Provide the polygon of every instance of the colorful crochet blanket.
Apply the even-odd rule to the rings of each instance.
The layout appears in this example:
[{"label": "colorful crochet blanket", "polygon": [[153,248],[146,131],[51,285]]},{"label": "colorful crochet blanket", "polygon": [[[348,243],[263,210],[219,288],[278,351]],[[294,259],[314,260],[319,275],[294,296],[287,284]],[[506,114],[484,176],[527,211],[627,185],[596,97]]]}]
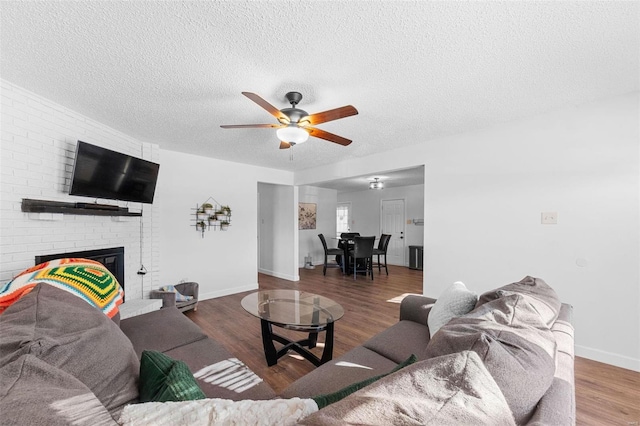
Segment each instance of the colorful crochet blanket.
[{"label": "colorful crochet blanket", "polygon": [[39,283],[45,283],[67,291],[81,298],[100,309],[110,318],[116,315],[118,311],[118,307],[122,302],[124,293],[118,281],[105,266],[96,261],[77,258],[66,258],[54,260],[37,265],[22,272],[11,281],[0,288],[0,314],[8,307],[30,291]]}]

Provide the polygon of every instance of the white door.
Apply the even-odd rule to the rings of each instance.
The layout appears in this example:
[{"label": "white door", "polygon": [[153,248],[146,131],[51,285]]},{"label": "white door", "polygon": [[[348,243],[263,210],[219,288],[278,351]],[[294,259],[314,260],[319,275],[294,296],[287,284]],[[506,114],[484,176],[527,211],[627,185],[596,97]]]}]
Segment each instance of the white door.
[{"label": "white door", "polygon": [[351,207],[351,202],[345,203],[338,203],[336,210],[336,237],[345,232],[350,232],[350,223],[351,217],[350,213]]},{"label": "white door", "polygon": [[391,236],[387,252],[387,263],[389,264],[405,266],[405,240],[404,236],[405,216],[405,203],[401,198],[396,200],[382,200],[381,225],[381,233],[390,234]]}]

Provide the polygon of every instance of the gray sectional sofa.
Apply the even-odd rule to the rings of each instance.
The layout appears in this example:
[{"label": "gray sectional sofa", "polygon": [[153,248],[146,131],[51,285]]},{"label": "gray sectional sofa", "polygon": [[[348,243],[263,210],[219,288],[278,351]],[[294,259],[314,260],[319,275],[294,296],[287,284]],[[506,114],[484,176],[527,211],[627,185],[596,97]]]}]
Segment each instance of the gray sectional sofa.
[{"label": "gray sectional sofa", "polygon": [[[415,424],[496,424],[575,425],[574,348],[572,317],[572,306],[560,302],[555,292],[540,279],[527,277],[522,280],[483,294],[472,311],[449,322],[430,338],[428,316],[436,300],[420,296],[408,296],[401,302],[399,322],[342,356],[323,365],[299,379],[284,390],[281,397],[308,397],[335,392],[353,383],[386,373],[413,353],[417,358],[417,363],[383,379],[378,390],[376,382],[307,418],[302,424],[327,425],[344,423],[359,424],[369,415],[372,424],[383,424],[387,421],[405,423],[404,414],[410,412]],[[417,397],[415,393],[406,390],[416,382],[415,378],[401,385],[404,376],[416,375],[415,370],[450,368],[434,364],[450,355],[469,351],[476,352],[497,386],[514,418],[512,423],[502,422],[503,418],[487,417],[463,417],[463,406],[469,408],[478,395],[466,399],[450,412],[444,409],[451,395],[433,395],[423,389],[417,391],[418,398],[437,400],[436,406],[408,407],[402,401]],[[467,381],[450,381],[456,392],[469,385]],[[448,418],[434,417],[421,410],[441,411],[442,415],[453,412]],[[384,400],[388,396],[390,401],[373,403],[371,399]],[[381,413],[395,413],[390,417],[384,417]],[[485,401],[480,406],[485,407],[491,402]]]},{"label": "gray sectional sofa", "polygon": [[344,355],[325,364],[291,384],[281,395],[276,396],[272,389],[218,343],[209,338],[190,320],[173,307],[119,321],[112,321],[92,306],[67,292],[42,284],[8,308],[0,317],[0,408],[3,424],[114,424],[125,405],[137,401],[140,357],[143,350],[159,351],[186,363],[207,397],[237,400],[263,400],[275,398],[307,398],[338,391],[360,381],[388,373],[411,355],[415,355],[417,362],[377,381],[316,412],[301,422],[308,425],[359,424],[492,424],[568,425],[576,423],[573,375],[573,329],[571,325],[572,307],[559,302],[555,293],[541,279],[528,278],[482,295],[472,311],[447,323],[431,338],[428,323],[429,314],[436,301],[427,297],[410,296],[401,301],[399,322]]},{"label": "gray sectional sofa", "polygon": [[50,285],[41,283],[3,312],[0,317],[0,425],[116,425],[124,406],[138,401],[139,393],[138,385],[142,350],[160,351],[175,359],[184,361],[194,375],[198,375],[198,383],[207,397],[235,400],[253,399],[257,400],[270,399],[276,396],[271,388],[217,342],[209,338],[190,320],[175,307],[167,308],[119,321],[118,316],[111,319],[79,297]]}]

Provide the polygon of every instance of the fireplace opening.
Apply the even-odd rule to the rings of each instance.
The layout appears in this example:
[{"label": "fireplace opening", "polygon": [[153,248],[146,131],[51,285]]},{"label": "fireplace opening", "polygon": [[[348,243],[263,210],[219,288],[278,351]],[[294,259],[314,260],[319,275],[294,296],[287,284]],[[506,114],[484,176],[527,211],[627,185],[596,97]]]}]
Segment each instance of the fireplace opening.
[{"label": "fireplace opening", "polygon": [[37,265],[41,263],[57,259],[66,258],[83,258],[97,261],[104,265],[115,277],[123,289],[125,288],[124,275],[124,247],[115,247],[113,248],[90,250],[84,251],[35,256],[35,264]]}]

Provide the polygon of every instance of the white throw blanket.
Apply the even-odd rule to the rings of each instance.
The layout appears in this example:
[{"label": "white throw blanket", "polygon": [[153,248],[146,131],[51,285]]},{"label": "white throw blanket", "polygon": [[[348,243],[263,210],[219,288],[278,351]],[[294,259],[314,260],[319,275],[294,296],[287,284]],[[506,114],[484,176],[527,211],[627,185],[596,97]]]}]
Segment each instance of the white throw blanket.
[{"label": "white throw blanket", "polygon": [[207,399],[177,402],[150,402],[138,404],[132,404],[125,407],[119,420],[119,424],[128,426],[155,425],[195,425],[226,425],[294,425],[300,420],[318,410],[317,404],[311,399],[292,398],[286,399],[262,400],[258,401],[250,400],[234,401],[222,399]]}]

